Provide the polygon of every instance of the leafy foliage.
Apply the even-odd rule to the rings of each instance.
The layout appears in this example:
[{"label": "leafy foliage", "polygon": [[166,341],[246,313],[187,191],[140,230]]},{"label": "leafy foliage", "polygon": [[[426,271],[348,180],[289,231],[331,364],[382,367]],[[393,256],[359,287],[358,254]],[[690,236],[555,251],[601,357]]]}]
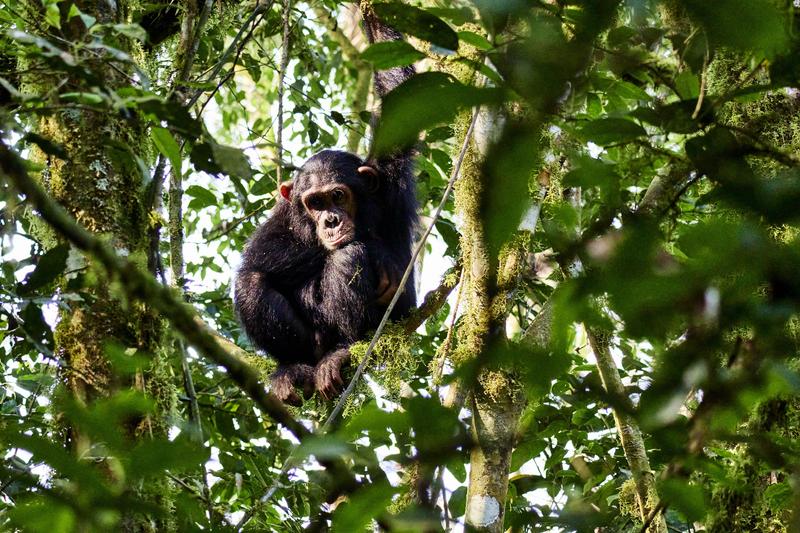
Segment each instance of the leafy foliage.
[{"label": "leafy foliage", "polygon": [[[504,527],[524,531],[639,531],[643,521],[632,482],[640,473],[620,444],[617,426],[624,419],[641,431],[661,508],[671,530],[789,531],[797,519],[800,416],[800,257],[797,204],[800,199],[800,43],[794,33],[798,7],[773,0],[485,2],[419,7],[397,3],[375,4],[376,12],[414,39],[359,49],[348,39],[357,29],[351,13],[334,1],[264,6],[213,3],[207,22],[166,2],[144,4],[122,0],[115,16],[66,0],[8,0],[0,14],[0,137],[60,203],[76,198],[129,224],[142,223],[146,233],[128,241],[91,226],[120,253],[184,290],[182,294],[236,353],[268,375],[269,361],[253,353],[232,312],[230,278],[246,240],[275,204],[277,179],[319,149],[355,143],[366,154],[370,119],[362,83],[370,69],[418,64],[420,73],[386,97],[372,147],[381,154],[418,141],[417,193],[423,215],[433,214],[454,169],[471,109],[483,109],[467,161],[480,178],[470,197],[447,202],[420,265],[426,287],[462,256],[462,207],[476,200],[492,268],[502,271],[512,243],[525,244],[510,287],[494,287],[504,339],[462,366],[467,298],[453,294],[416,333],[385,338],[381,357],[403,353],[403,366],[378,359],[331,432],[318,431],[333,406],[315,398],[293,413],[316,431],[300,444],[199,351],[183,349],[168,316],[152,317],[100,268],[52,230],[0,171],[0,454],[0,530],[98,531],[135,529],[136,519],[165,530],[265,530],[298,531],[324,523],[341,532],[379,527],[412,531],[464,526],[468,499],[473,406],[450,410],[441,401],[452,383],[485,383],[487,371],[501,371],[524,404],[513,445]],[[127,334],[69,344],[65,323],[88,315],[118,324]],[[281,152],[276,147],[278,82],[284,15],[290,24]],[[189,77],[178,79],[187,49],[178,30],[185,15],[199,25]],[[68,349],[98,352],[102,365],[81,367]],[[111,208],[104,200],[120,182],[126,188]],[[168,270],[178,246],[186,268]],[[609,387],[606,370],[620,379],[621,392]],[[343,462],[354,484],[332,464]],[[93,213],[73,211],[79,224]],[[141,343],[133,330],[159,342]],[[332,27],[320,13],[339,16]]]}]

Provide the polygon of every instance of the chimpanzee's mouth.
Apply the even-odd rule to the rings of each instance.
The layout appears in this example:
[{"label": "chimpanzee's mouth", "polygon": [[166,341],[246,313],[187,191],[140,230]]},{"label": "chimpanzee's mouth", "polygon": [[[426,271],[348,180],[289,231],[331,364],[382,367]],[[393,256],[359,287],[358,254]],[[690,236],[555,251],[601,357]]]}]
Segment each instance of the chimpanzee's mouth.
[{"label": "chimpanzee's mouth", "polygon": [[353,236],[352,232],[347,231],[343,232],[338,232],[327,237],[326,240],[326,247],[332,250],[349,243],[353,240]]}]

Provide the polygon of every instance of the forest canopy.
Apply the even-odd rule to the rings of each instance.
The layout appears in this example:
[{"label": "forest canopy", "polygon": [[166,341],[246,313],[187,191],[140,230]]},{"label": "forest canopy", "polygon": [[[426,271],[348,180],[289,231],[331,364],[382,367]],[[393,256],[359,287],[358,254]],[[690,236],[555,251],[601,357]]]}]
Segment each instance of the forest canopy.
[{"label": "forest canopy", "polygon": [[[0,23],[0,531],[467,531],[800,532],[800,66],[799,7],[788,0],[503,0],[390,2],[177,0],[86,2],[67,0],[3,0]],[[314,395],[299,407],[285,407],[266,387],[275,363],[249,342],[233,311],[233,281],[247,240],[281,200],[280,189],[308,157],[330,147],[379,156],[413,145],[420,224],[415,230],[418,310],[352,345],[347,392],[332,401]],[[360,10],[371,9],[406,39],[369,44],[360,25]],[[373,71],[414,65],[417,73],[380,100],[371,86]]]}]

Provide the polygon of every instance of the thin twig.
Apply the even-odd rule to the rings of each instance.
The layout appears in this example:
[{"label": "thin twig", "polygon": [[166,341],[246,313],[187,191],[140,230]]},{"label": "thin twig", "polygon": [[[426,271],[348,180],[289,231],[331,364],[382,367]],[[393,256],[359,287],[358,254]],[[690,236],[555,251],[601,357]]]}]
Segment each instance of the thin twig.
[{"label": "thin twig", "polygon": [[706,48],[702,70],[698,97],[695,108],[691,116],[692,120],[696,120],[697,119],[702,108],[703,103],[706,91],[708,73],[708,69],[710,57],[708,43],[706,40]]},{"label": "thin twig", "polygon": [[[226,62],[231,53],[236,49],[238,57],[242,49],[251,36],[260,21],[256,21],[256,19],[266,13],[271,7],[274,2],[272,0],[268,5],[258,4],[251,14],[242,25],[234,38],[204,81],[207,83],[216,78]],[[196,91],[188,101],[187,107],[192,107],[198,100],[205,91],[201,88]],[[234,64],[230,71],[211,93],[210,98],[216,93],[235,67],[235,60]],[[245,30],[249,27],[249,31],[245,35]]]},{"label": "thin twig", "polygon": [[284,102],[284,81],[289,59],[289,20],[290,16],[291,0],[284,0],[283,27],[281,60],[279,69],[277,93],[278,99],[278,112],[276,132],[276,152],[278,163],[276,167],[277,183],[277,188],[280,189],[282,178],[283,142],[283,134],[284,122],[283,118]]},{"label": "thin twig", "polygon": [[[413,254],[399,283],[399,287],[404,287],[413,270],[416,260],[432,231],[435,224],[443,210],[460,172],[477,119],[480,108],[475,108],[463,144],[446,189],[438,206],[432,217],[431,221],[414,250]],[[350,382],[323,426],[321,432],[327,432],[344,407],[347,400],[354,390],[359,379],[365,368],[395,305],[402,293],[402,289],[396,291],[386,310],[361,362],[357,368]]]},{"label": "thin twig", "polygon": [[463,294],[463,289],[465,284],[465,280],[467,276],[466,270],[462,270],[459,282],[458,281],[459,288],[453,310],[446,337],[441,348],[441,356],[434,373],[434,380],[437,381],[442,377],[445,361],[451,351],[453,335],[460,305]]}]

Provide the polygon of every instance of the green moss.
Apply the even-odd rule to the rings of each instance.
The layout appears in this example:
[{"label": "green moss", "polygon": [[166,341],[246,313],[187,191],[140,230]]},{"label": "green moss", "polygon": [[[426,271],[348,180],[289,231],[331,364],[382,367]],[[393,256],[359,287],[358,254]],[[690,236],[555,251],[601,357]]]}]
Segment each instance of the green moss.
[{"label": "green moss", "polygon": [[[789,96],[782,88],[764,92],[757,98],[744,101],[727,101],[718,111],[721,121],[737,129],[754,133],[761,142],[789,153],[796,153],[800,147],[800,120],[797,115],[800,108],[796,98]],[[732,88],[741,88],[756,85],[765,85],[769,83],[768,69],[764,68],[753,70],[744,57],[730,51],[719,51],[709,66],[707,76],[709,94],[717,97],[730,94]],[[759,175],[770,178],[785,168],[772,158],[761,156],[749,156],[748,161]]]},{"label": "green moss", "polygon": [[498,370],[484,370],[479,377],[479,382],[484,394],[492,401],[499,402],[515,396],[516,393],[522,390],[521,384],[511,372]]},{"label": "green moss", "polygon": [[640,520],[641,518],[638,502],[636,484],[633,478],[629,478],[620,485],[618,504],[620,512],[622,515],[630,517],[636,520]]},{"label": "green moss", "polygon": [[[393,397],[398,398],[404,384],[412,378],[414,370],[419,366],[420,361],[418,356],[414,354],[412,349],[413,343],[412,337],[400,325],[390,324],[385,328],[381,337],[375,347],[372,356],[370,376],[379,384]],[[368,347],[368,340],[354,344],[350,349],[354,366],[362,361]]]}]

